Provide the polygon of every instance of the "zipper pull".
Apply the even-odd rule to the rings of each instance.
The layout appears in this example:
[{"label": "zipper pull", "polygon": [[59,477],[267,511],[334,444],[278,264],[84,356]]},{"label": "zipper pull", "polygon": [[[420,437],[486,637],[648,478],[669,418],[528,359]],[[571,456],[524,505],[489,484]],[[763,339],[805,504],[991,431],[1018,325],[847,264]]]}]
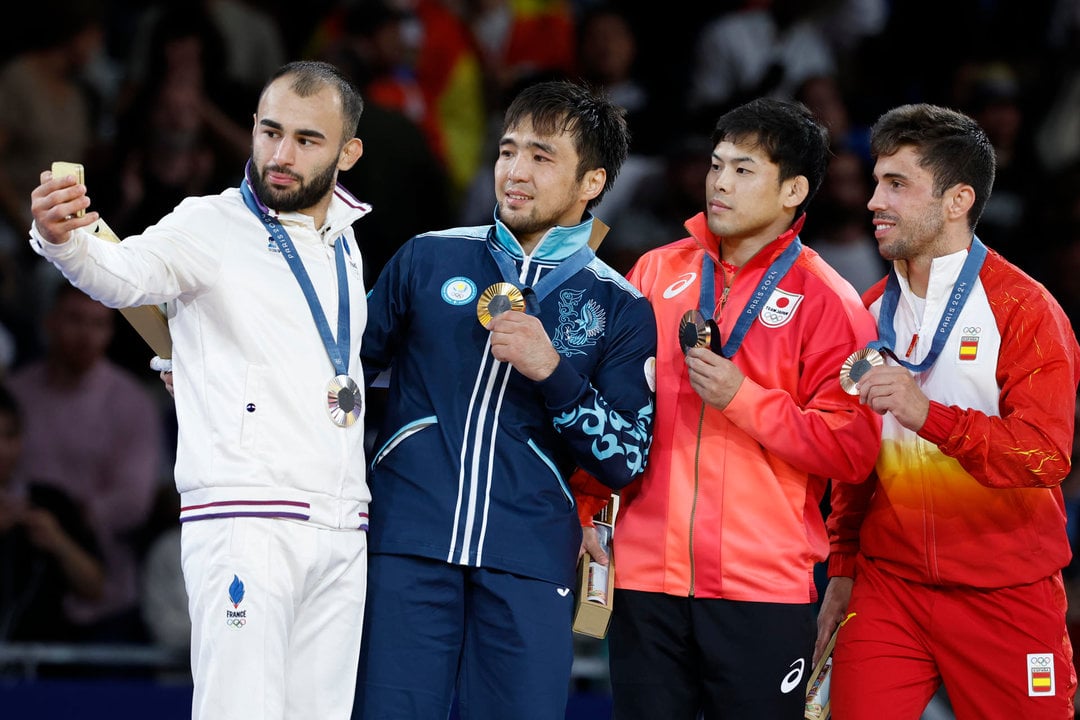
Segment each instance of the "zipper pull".
[{"label": "zipper pull", "polygon": [[910,358],[914,349],[915,349],[918,339],[918,333],[913,334],[913,335],[910,343],[905,354],[905,358]]}]

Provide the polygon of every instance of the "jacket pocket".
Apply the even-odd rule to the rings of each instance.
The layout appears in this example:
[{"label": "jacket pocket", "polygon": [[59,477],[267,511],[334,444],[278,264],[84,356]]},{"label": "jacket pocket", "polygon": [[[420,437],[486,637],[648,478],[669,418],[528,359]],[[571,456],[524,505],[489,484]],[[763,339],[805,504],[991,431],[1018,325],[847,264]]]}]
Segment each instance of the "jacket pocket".
[{"label": "jacket pocket", "polygon": [[412,422],[400,428],[382,447],[378,449],[371,462],[372,469],[376,466],[402,442],[413,435],[427,428],[438,424],[437,416],[429,416]]},{"label": "jacket pocket", "polygon": [[529,447],[552,473],[559,485],[565,498],[572,509],[576,505],[572,494],[566,482],[551,459],[530,439],[527,443]]}]

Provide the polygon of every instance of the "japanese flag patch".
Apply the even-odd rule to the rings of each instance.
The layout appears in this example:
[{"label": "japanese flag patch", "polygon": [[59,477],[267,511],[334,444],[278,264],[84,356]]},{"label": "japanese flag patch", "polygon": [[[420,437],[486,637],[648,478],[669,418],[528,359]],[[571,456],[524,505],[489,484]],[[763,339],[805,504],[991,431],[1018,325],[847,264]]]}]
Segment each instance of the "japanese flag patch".
[{"label": "japanese flag patch", "polygon": [[782,326],[791,320],[804,296],[797,294],[786,292],[777,288],[771,294],[759,314],[759,319],[763,325],[773,328]]}]

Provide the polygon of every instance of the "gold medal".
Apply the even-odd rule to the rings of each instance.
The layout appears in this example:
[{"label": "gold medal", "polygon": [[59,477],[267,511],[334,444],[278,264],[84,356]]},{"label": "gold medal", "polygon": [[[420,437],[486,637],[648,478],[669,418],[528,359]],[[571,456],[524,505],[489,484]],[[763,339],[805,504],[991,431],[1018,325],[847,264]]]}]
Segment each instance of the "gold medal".
[{"label": "gold medal", "polygon": [[329,382],[327,388],[327,402],[329,415],[332,422],[341,427],[348,427],[355,423],[360,416],[362,408],[362,398],[359,386],[349,375],[338,375]]},{"label": "gold medal", "polygon": [[678,334],[680,346],[684,356],[691,347],[708,348],[719,355],[720,339],[718,325],[711,319],[707,319],[697,310],[692,309],[686,312],[681,319]]},{"label": "gold medal", "polygon": [[863,348],[849,356],[842,365],[840,372],[840,383],[845,392],[852,395],[859,395],[857,383],[872,367],[884,365],[884,358],[880,351],[873,348]]},{"label": "gold medal", "polygon": [[516,311],[524,311],[526,306],[523,294],[517,287],[510,283],[502,282],[489,286],[480,296],[477,306],[477,314],[480,322],[486,329],[492,318],[501,313],[509,310]]}]

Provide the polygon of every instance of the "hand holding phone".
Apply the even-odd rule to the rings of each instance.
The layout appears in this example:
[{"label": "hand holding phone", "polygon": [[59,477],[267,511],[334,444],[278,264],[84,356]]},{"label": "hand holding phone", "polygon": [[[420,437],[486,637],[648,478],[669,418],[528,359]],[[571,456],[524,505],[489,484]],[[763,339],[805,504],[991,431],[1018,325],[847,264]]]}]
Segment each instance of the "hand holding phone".
[{"label": "hand holding phone", "polygon": [[[78,184],[85,184],[85,178],[84,167],[82,164],[69,162],[58,161],[51,164],[51,169],[54,179],[69,176],[74,176]],[[76,217],[81,217],[85,215],[85,210],[81,210],[76,213]]]}]

